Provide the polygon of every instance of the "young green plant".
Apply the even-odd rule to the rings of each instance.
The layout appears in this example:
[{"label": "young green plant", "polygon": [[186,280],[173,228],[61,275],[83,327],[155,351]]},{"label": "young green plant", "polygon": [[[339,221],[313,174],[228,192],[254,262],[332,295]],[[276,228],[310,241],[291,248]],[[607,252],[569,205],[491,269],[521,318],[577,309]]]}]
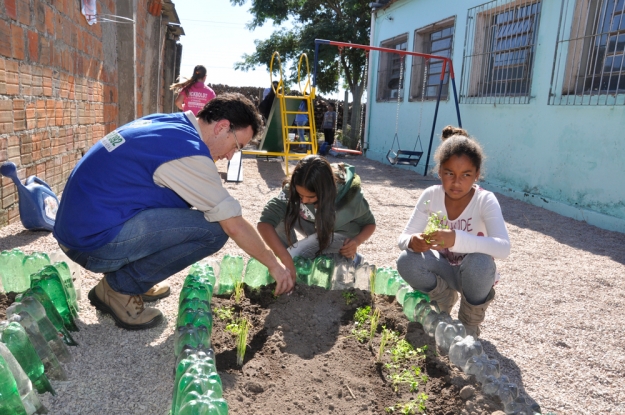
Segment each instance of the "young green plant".
[{"label": "young green plant", "polygon": [[244,283],[241,281],[236,281],[234,287],[234,293],[233,293],[235,304],[240,304],[240,302],[243,296],[244,292]]},{"label": "young green plant", "polygon": [[370,321],[371,315],[371,306],[366,306],[357,308],[354,316],[355,324],[355,328],[351,332],[357,340],[358,342],[363,343],[366,341],[369,335],[369,331],[364,328],[368,321]]},{"label": "young green plant", "polygon": [[375,310],[371,316],[370,321],[369,340],[369,344],[371,345],[377,331],[377,329],[381,314],[379,309],[375,309]]},{"label": "young green plant", "polygon": [[230,307],[226,307],[222,306],[214,309],[215,314],[220,320],[229,321],[233,319],[233,315],[234,309]]},{"label": "young green plant", "polygon": [[252,325],[245,317],[241,316],[237,319],[231,323],[226,326],[226,330],[233,334],[236,338],[237,352],[237,363],[240,367],[243,363],[247,345],[247,339],[249,331]]},{"label": "young green plant", "polygon": [[348,306],[355,301],[356,297],[354,293],[352,292],[346,291],[342,293],[342,297],[343,297],[345,301]]},{"label": "young green plant", "polygon": [[[448,226],[443,224],[447,220],[447,216],[443,216],[441,220],[439,215],[443,213],[440,211],[436,212],[432,212],[428,218],[428,221],[425,229],[423,233],[425,236],[425,240],[429,245],[430,241],[430,236],[437,231],[443,229],[448,229]],[[441,246],[443,243],[441,240]]]}]

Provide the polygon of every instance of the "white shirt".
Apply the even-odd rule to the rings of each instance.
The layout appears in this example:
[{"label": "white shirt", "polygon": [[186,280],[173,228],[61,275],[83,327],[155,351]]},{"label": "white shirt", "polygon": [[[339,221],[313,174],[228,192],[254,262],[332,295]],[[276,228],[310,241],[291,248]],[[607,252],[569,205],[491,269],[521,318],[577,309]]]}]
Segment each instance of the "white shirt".
[{"label": "white shirt", "polygon": [[500,259],[506,258],[510,252],[510,241],[499,203],[494,194],[474,184],[475,191],[471,200],[459,217],[452,221],[442,218],[447,216],[445,204],[445,193],[442,185],[436,185],[428,188],[423,192],[417,203],[410,219],[398,240],[399,249],[407,250],[412,235],[421,233],[425,230],[430,214],[437,211],[442,224],[455,230],[455,245],[439,252],[447,258],[451,265],[459,265],[466,254],[471,253],[484,253]]}]

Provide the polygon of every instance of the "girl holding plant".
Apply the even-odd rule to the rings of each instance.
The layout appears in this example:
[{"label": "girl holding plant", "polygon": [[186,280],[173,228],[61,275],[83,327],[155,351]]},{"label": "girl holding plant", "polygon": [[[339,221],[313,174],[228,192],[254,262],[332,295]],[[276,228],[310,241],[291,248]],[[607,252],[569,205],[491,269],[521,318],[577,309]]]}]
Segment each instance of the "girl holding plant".
[{"label": "girl holding plant", "polygon": [[[279,195],[267,202],[257,226],[260,235],[281,261],[291,272],[294,281],[296,274],[292,258],[296,256],[311,258],[321,254],[339,254],[358,263],[361,258],[357,251],[358,247],[372,235],[375,230],[375,220],[362,191],[360,178],[355,172],[354,167],[344,163],[330,164],[325,158],[314,155],[310,155],[301,160],[295,168],[289,182],[284,185]],[[304,235],[304,240],[297,241],[295,230]]]},{"label": "girl holding plant", "polygon": [[495,296],[494,286],[497,276],[494,258],[506,258],[510,251],[510,242],[499,204],[494,194],[481,188],[477,184],[485,157],[481,146],[462,129],[449,126],[444,128],[442,135],[443,142],[435,153],[436,168],[442,184],[429,187],[421,195],[410,219],[398,240],[399,247],[403,250],[397,261],[398,272],[414,289],[427,293],[432,301],[436,301],[442,311],[450,313],[460,293],[462,297],[458,317],[467,329],[467,333],[476,337],[480,334],[480,325],[484,319],[486,310]]}]

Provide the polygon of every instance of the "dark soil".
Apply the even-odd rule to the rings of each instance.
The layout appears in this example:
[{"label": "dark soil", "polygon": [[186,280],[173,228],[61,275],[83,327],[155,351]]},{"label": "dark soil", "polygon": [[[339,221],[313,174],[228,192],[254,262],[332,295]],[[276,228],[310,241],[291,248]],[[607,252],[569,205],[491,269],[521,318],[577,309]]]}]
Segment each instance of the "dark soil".
[{"label": "dark soil", "polygon": [[[377,296],[375,306],[381,310],[380,327],[371,348],[358,342],[351,332],[354,327],[354,314],[357,308],[371,304],[370,293],[352,289],[356,299],[348,306],[342,291],[328,291],[321,288],[299,285],[292,295],[274,299],[268,287],[256,293],[246,289],[246,297],[237,306],[231,298],[213,298],[214,327],[212,336],[218,370],[224,383],[225,397],[233,414],[384,414],[387,407],[417,399],[420,393],[427,394],[426,408],[428,414],[489,414],[502,408],[501,404],[481,396],[479,384],[448,364],[447,358],[437,356],[433,340],[423,332],[421,325],[408,322],[401,309],[392,297]],[[418,386],[418,391],[410,392],[408,385],[400,385],[396,394],[388,377],[389,371],[384,364],[376,364],[375,359],[379,347],[381,325],[394,330],[415,347],[429,346],[425,358],[412,362],[429,379]],[[243,367],[237,366],[235,337],[225,329],[228,322],[218,317],[218,310],[234,308],[234,316],[245,316],[252,324]],[[460,397],[460,391],[467,386],[464,392],[465,399]],[[387,353],[382,363],[390,361]]]},{"label": "dark soil", "polygon": [[6,310],[15,300],[15,298],[17,294],[13,292],[8,292],[10,293],[0,293],[0,320],[5,320],[6,318]]}]

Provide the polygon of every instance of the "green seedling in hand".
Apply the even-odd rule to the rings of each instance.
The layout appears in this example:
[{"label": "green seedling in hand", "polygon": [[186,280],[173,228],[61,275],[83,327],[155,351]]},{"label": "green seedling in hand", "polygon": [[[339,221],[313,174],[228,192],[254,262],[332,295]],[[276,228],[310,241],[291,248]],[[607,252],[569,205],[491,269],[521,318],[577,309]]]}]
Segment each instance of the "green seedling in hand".
[{"label": "green seedling in hand", "polygon": [[[448,226],[443,224],[447,219],[446,215],[441,219],[439,215],[443,212],[439,211],[438,212],[434,212],[430,214],[426,227],[423,233],[425,237],[425,241],[429,244],[431,242],[429,237],[434,233],[439,230],[444,229],[448,229]],[[444,245],[442,240],[440,245]]]}]

